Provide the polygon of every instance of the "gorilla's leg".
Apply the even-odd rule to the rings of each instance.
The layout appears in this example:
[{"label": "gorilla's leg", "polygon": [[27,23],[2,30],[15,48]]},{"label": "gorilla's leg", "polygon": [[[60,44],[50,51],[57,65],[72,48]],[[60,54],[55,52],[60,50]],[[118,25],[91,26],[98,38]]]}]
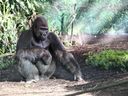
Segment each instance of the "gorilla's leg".
[{"label": "gorilla's leg", "polygon": [[21,60],[19,60],[18,66],[18,70],[21,75],[25,78],[26,82],[30,83],[34,81],[35,82],[39,80],[39,74],[38,70],[35,65],[33,65],[30,61],[23,59]]},{"label": "gorilla's leg", "polygon": [[52,61],[50,64],[46,65],[44,64],[40,61],[39,60],[36,64],[36,68],[37,67],[39,71],[41,81],[42,80],[46,80],[50,78],[53,74],[55,71],[56,67],[54,62]]},{"label": "gorilla's leg", "polygon": [[72,54],[67,52],[61,51],[56,51],[56,55],[58,58],[59,63],[63,65],[61,66],[64,66],[65,69],[70,72],[74,75],[74,80],[79,80],[77,81],[83,80],[82,77],[82,75],[80,67],[78,63]]},{"label": "gorilla's leg", "polygon": [[36,64],[36,68],[37,67],[39,71],[40,79],[43,80],[41,79],[46,80],[48,78],[44,76],[45,73],[49,67],[49,65],[46,65],[44,64],[40,61],[39,60]]},{"label": "gorilla's leg", "polygon": [[44,76],[46,76],[50,78],[54,73],[56,69],[56,66],[54,61],[52,61],[48,69],[45,73]]},{"label": "gorilla's leg", "polygon": [[74,79],[73,74],[70,74],[72,73],[68,71],[63,67],[66,67],[62,65],[58,62],[57,61],[56,66],[57,64],[56,69],[53,75],[53,76],[60,79],[70,80],[73,81]]}]

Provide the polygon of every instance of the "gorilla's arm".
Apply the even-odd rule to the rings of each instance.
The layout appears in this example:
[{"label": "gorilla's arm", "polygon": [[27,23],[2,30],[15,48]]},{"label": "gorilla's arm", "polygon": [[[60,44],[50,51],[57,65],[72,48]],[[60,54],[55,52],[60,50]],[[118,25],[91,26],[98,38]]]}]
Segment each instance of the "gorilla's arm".
[{"label": "gorilla's arm", "polygon": [[72,54],[67,52],[64,46],[59,39],[54,33],[50,32],[48,35],[48,37],[47,37],[50,43],[49,48],[49,50],[52,56],[55,60],[55,61],[60,63],[61,64],[69,71],[74,75],[74,80],[82,80],[82,75],[81,70],[78,63]]},{"label": "gorilla's arm", "polygon": [[49,47],[50,49],[51,50],[55,52],[58,50],[65,51],[66,51],[64,46],[59,39],[53,32],[49,32],[47,37],[50,43]]}]

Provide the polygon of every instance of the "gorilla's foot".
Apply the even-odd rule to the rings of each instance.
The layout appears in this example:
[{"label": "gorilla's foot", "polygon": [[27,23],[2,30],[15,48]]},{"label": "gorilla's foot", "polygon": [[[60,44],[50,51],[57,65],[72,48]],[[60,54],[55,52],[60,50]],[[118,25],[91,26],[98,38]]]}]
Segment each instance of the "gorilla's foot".
[{"label": "gorilla's foot", "polygon": [[35,82],[39,81],[39,76],[36,76],[32,79],[30,79],[26,80],[26,83],[37,83]]},{"label": "gorilla's foot", "polygon": [[77,74],[74,75],[74,80],[77,81],[82,81],[83,79],[81,73]]},{"label": "gorilla's foot", "polygon": [[44,75],[41,75],[40,78],[40,80],[44,80],[44,81],[49,79],[50,78]]},{"label": "gorilla's foot", "polygon": [[33,83],[35,83],[40,80],[33,79],[31,80],[26,81],[26,83],[30,83],[28,84]]}]

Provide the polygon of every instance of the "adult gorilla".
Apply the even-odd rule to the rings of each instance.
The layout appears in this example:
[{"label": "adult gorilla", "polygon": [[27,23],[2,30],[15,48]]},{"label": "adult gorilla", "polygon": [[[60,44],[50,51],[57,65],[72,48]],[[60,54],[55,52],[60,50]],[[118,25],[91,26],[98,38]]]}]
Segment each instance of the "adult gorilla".
[{"label": "adult gorilla", "polygon": [[[25,32],[22,32],[17,43],[16,50],[17,57],[20,58],[20,54],[17,54],[19,50],[23,49],[25,52],[25,53],[29,54],[31,52],[26,52],[26,49],[29,49],[29,51],[33,51],[30,49],[35,48],[41,48],[49,51],[52,56],[52,62],[49,64],[45,64],[42,62],[43,63],[39,65],[41,66],[36,66],[37,64],[30,61],[31,60],[26,61],[30,63],[25,67],[25,63],[27,62],[23,62],[18,65],[21,68],[19,69],[24,69],[24,72],[28,75],[24,76],[23,72],[19,71],[24,78],[28,81],[35,80],[35,78],[33,77],[39,77],[37,76],[38,74],[40,78],[40,76],[40,72],[45,69],[45,72],[47,73],[41,73],[41,74],[46,75],[43,77],[47,77],[50,78],[53,74],[55,70],[55,67],[57,68],[57,69],[61,67],[57,67],[59,66],[65,66],[61,68],[63,68],[64,68],[70,72],[74,76],[74,80],[82,80],[82,76],[80,68],[77,62],[71,53],[66,52],[66,51],[63,45],[55,34],[51,32],[48,32],[48,26],[47,22],[45,18],[41,16],[37,16],[37,18],[35,19],[31,28]],[[35,76],[29,76],[29,75],[33,74],[34,70],[36,72]],[[31,67],[32,71],[30,71],[29,73],[28,68]],[[48,61],[46,59],[44,60],[42,60],[47,62]],[[57,64],[54,66],[54,62]],[[62,73],[58,72],[62,75],[64,74]],[[48,73],[51,75],[49,75],[45,74]],[[49,67],[44,67],[47,66],[50,65]],[[23,67],[20,65],[24,65]],[[39,58],[38,61],[40,61]],[[37,58],[39,57],[34,57]],[[19,60],[18,58],[17,61]],[[39,72],[36,71],[38,70]],[[28,54],[27,56],[29,56]],[[47,56],[49,57],[51,56]],[[31,78],[28,78],[29,77]]]}]

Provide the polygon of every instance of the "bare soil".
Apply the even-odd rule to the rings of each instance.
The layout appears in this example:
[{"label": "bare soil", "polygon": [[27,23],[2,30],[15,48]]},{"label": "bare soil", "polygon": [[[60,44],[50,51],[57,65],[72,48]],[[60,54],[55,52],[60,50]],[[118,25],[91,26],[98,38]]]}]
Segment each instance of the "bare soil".
[{"label": "bare soil", "polygon": [[[26,83],[22,81],[23,79],[16,70],[16,65],[11,66],[7,69],[0,70],[0,96],[128,96],[128,82],[123,82],[123,83],[107,87],[100,88],[96,90],[91,90],[97,88],[98,85],[99,87],[103,85],[105,86],[110,84],[114,82],[119,80],[123,80],[128,81],[128,72],[122,73],[123,72],[109,71],[101,70],[97,68],[95,68],[85,63],[85,61],[88,52],[97,52],[101,51],[105,49],[110,49],[127,50],[128,48],[128,38],[126,38],[123,41],[118,39],[118,42],[116,39],[115,41],[103,44],[96,43],[94,44],[87,44],[80,46],[74,46],[68,49],[67,50],[73,53],[75,57],[79,63],[82,71],[85,82],[69,81],[71,80],[58,79],[54,78],[46,81],[39,81],[35,83]],[[82,92],[82,94],[80,93],[78,92]]]}]

